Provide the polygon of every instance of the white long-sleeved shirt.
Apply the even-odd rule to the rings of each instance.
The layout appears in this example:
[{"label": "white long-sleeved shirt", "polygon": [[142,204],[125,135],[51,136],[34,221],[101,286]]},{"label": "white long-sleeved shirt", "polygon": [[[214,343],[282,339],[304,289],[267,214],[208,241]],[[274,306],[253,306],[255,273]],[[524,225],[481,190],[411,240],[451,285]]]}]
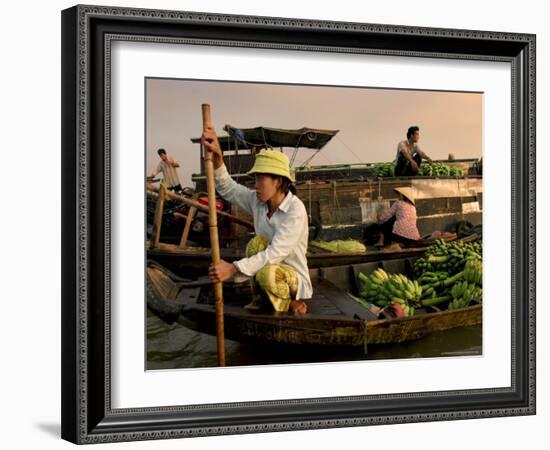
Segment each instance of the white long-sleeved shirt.
[{"label": "white long-sleeved shirt", "polygon": [[266,249],[249,258],[244,258],[234,263],[240,272],[249,276],[253,276],[265,265],[282,263],[292,267],[296,270],[299,280],[297,299],[306,299],[312,297],[312,287],[307,264],[306,254],[308,243],[308,222],[306,210],[301,200],[290,192],[286,196],[273,215],[268,219],[268,206],[257,198],[255,191],[237,183],[232,179],[224,165],[215,170],[216,188],[219,194],[225,199],[235,204],[252,215],[256,235],[262,235],[271,242]]},{"label": "white long-sleeved shirt", "polygon": [[[161,160],[157,166],[156,170],[153,173],[153,177],[157,175],[158,173],[162,172],[164,177],[167,182],[169,187],[180,185],[180,182],[176,167],[169,163],[167,163]],[[178,163],[174,158],[173,162],[178,165]]]}]

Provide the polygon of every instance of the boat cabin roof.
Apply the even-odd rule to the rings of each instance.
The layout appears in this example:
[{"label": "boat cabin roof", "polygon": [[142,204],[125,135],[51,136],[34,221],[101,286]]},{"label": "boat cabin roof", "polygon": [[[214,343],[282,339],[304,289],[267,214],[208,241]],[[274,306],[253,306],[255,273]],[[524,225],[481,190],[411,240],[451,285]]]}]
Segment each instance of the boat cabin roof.
[{"label": "boat cabin roof", "polygon": [[[299,148],[305,148],[321,150],[340,130],[327,130],[305,127],[298,129],[283,129],[266,127],[244,128],[238,128],[231,125],[225,125],[224,129],[228,134],[225,136],[219,136],[219,140],[223,151],[240,150],[259,150],[263,148],[280,148],[284,147]],[[200,138],[191,138],[192,143],[200,143]]]}]

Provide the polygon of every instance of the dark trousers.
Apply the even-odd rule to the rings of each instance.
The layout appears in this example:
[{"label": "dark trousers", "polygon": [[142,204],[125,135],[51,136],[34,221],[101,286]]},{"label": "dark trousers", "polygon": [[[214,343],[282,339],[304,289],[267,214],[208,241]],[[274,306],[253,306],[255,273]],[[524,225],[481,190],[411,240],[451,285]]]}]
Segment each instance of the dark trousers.
[{"label": "dark trousers", "polygon": [[415,243],[415,240],[409,239],[394,233],[393,232],[393,226],[395,222],[395,217],[392,217],[387,221],[380,225],[380,230],[384,237],[384,245],[388,245],[395,242],[400,244],[404,246],[408,246]]},{"label": "dark trousers", "polygon": [[[394,172],[395,176],[414,176],[418,174],[418,171],[413,171],[409,161],[400,154],[398,158]],[[419,169],[420,168],[422,157],[417,153],[413,155],[413,159],[416,163]]]}]

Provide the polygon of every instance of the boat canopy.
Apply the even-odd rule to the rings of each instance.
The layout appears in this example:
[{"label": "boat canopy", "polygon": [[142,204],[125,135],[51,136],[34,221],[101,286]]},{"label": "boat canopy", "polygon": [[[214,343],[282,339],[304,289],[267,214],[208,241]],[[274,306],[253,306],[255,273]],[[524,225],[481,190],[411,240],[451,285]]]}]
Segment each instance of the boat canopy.
[{"label": "boat canopy", "polygon": [[[283,129],[263,127],[249,128],[238,128],[227,124],[223,129],[229,134],[226,136],[220,136],[219,139],[222,151],[253,149],[290,147],[295,149],[298,148],[307,148],[320,150],[337,134],[339,130],[324,130],[305,127],[298,129]],[[200,138],[191,138],[192,143],[200,143]]]}]

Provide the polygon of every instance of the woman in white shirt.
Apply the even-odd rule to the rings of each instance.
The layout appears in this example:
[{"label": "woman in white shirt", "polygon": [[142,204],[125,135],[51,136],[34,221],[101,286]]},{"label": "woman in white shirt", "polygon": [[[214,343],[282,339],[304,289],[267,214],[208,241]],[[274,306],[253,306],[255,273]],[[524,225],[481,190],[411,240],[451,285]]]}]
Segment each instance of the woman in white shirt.
[{"label": "woman in white shirt", "polygon": [[202,135],[202,142],[206,150],[212,152],[216,183],[216,189],[223,198],[235,204],[253,216],[256,235],[265,237],[269,243],[266,248],[252,256],[230,263],[223,260],[209,268],[209,277],[214,281],[226,281],[239,272],[251,277],[261,272],[262,279],[270,278],[273,282],[277,279],[279,286],[282,278],[288,287],[282,290],[271,291],[260,281],[260,286],[265,290],[275,310],[280,311],[292,311],[298,313],[306,313],[307,306],[303,299],[312,298],[312,287],[307,266],[306,254],[308,242],[308,222],[306,210],[301,200],[291,192],[291,185],[293,178],[290,173],[288,158],[283,152],[268,150],[260,152],[256,157],[254,167],[247,173],[255,175],[256,182],[254,191],[237,183],[230,176],[224,164],[221,149],[215,130],[209,127]]}]

